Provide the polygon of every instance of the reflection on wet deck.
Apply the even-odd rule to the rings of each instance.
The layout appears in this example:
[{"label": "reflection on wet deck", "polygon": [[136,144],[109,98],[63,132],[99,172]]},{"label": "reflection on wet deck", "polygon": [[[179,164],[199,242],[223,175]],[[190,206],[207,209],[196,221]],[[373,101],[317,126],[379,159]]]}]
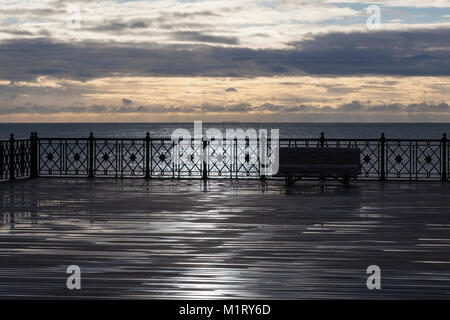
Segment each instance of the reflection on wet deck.
[{"label": "reflection on wet deck", "polygon": [[[205,185],[200,181],[115,180],[91,179],[39,179],[0,184],[0,297],[27,297],[186,298],[263,298],[267,299],[340,298],[450,298],[450,184],[434,183],[359,182],[354,188],[345,189],[338,184],[301,183],[287,190],[282,182],[270,181],[264,184],[256,181],[212,180]],[[80,265],[82,273],[82,291],[69,291],[66,287],[66,267],[73,264]],[[373,264],[380,265],[382,274],[382,290],[370,292],[366,286],[366,267]]]}]

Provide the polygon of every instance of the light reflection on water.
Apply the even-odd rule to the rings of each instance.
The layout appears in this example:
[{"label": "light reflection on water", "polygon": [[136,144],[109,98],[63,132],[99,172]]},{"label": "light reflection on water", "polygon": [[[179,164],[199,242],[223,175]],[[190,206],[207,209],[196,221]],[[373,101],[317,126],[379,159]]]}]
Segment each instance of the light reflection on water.
[{"label": "light reflection on water", "polygon": [[[450,273],[447,269],[450,258],[450,229],[448,219],[450,200],[442,197],[449,187],[442,183],[410,184],[405,188],[393,183],[364,182],[346,190],[338,184],[303,183],[288,189],[280,182],[268,182],[224,180],[214,181],[130,180],[38,179],[0,185],[0,296],[81,297],[193,298],[198,299],[225,298],[335,298],[344,297],[373,298],[374,294],[365,288],[367,265],[379,264],[383,273],[383,290],[374,297],[448,297]],[[81,265],[83,290],[78,293],[65,289],[65,268],[71,264]]]}]

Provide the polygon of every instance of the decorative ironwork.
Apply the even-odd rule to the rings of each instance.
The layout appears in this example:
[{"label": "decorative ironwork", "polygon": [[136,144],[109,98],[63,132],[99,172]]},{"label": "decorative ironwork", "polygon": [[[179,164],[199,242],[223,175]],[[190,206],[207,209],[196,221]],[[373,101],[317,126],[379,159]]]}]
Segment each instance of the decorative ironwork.
[{"label": "decorative ironwork", "polygon": [[120,170],[121,176],[141,176],[141,177],[145,175],[145,167],[144,163],[145,151],[145,142],[141,139],[137,140],[120,140],[121,153]]},{"label": "decorative ironwork", "polygon": [[232,140],[224,140],[220,142],[215,140],[209,142],[207,151],[208,175],[211,177],[232,177],[233,167],[233,144],[236,142]]},{"label": "decorative ironwork", "polygon": [[29,177],[31,170],[31,159],[30,144],[30,140],[21,139],[15,141],[15,147],[14,145],[15,152],[14,156],[15,158],[14,165],[15,177]]},{"label": "decorative ironwork", "polygon": [[250,141],[248,138],[244,141],[242,140],[234,141],[235,147],[235,165],[236,171],[235,173],[236,177],[259,177],[259,141],[257,140]]},{"label": "decorative ironwork", "polygon": [[9,172],[10,164],[10,156],[9,152],[10,148],[9,141],[0,141],[0,181],[9,180],[10,178]]},{"label": "decorative ironwork", "polygon": [[63,165],[62,167],[64,147],[64,140],[56,140],[50,139],[48,140],[39,140],[39,175],[63,175]]},{"label": "decorative ironwork", "polygon": [[[260,141],[241,140],[219,141],[214,140],[204,141],[191,140],[187,141],[180,140],[176,142],[164,138],[154,139],[148,135],[141,139],[97,139],[92,135],[88,138],[38,138],[36,132],[28,139],[18,139],[0,140],[0,181],[29,177],[46,176],[90,176],[165,178],[257,178],[264,174],[260,167],[271,163],[262,164],[260,157]],[[447,180],[450,173],[450,142],[445,135],[440,139],[431,140],[387,139],[382,135],[380,139],[327,139],[323,134],[317,139],[280,139],[279,147],[313,147],[336,148],[355,147],[361,149],[361,174],[359,178],[369,179],[432,180]],[[271,141],[267,138],[267,159],[271,157]]]},{"label": "decorative ironwork", "polygon": [[415,155],[416,179],[422,179],[426,178],[427,179],[434,178],[432,179],[441,178],[441,146],[439,142],[428,141],[424,142],[415,142]]},{"label": "decorative ironwork", "polygon": [[0,181],[11,180],[22,178],[26,178],[31,176],[32,163],[31,140],[29,139],[14,139],[14,135],[11,135],[11,139],[0,141]]},{"label": "decorative ironwork", "polygon": [[[175,144],[173,149],[171,149],[173,160],[174,158],[174,166],[175,176],[179,178],[201,177],[203,170],[203,145],[202,141],[196,141],[192,139],[190,140],[180,140]],[[165,163],[166,159],[166,153],[160,153],[159,160],[160,164]]]},{"label": "decorative ironwork", "polygon": [[177,154],[173,152],[174,147],[174,143],[170,140],[166,140],[162,139],[160,140],[152,140],[150,144],[151,144],[151,176],[158,177],[175,177],[175,173],[177,170],[175,164],[172,160],[173,160],[173,154]]},{"label": "decorative ironwork", "polygon": [[446,139],[443,139],[443,144],[444,150],[443,152],[444,158],[442,162],[445,175],[442,180],[447,181],[449,176],[450,176],[450,141],[446,141]]},{"label": "decorative ironwork", "polygon": [[111,175],[117,177],[119,168],[118,167],[118,157],[120,157],[120,148],[117,140],[96,140],[94,144],[94,175],[101,176],[106,176]]},{"label": "decorative ironwork", "polygon": [[388,179],[400,179],[417,180],[438,179],[441,177],[442,165],[441,160],[442,150],[440,140],[389,140],[386,142],[387,162],[386,174]]}]

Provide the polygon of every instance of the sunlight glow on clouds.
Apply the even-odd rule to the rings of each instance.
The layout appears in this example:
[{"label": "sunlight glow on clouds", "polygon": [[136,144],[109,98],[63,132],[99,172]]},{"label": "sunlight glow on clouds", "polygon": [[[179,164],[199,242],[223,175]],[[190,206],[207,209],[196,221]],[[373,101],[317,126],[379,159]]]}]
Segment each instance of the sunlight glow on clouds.
[{"label": "sunlight glow on clouds", "polygon": [[[288,120],[302,121],[305,115],[317,114],[317,121],[339,119],[345,113],[355,116],[361,121],[373,121],[375,113],[384,112],[393,113],[398,116],[427,113],[427,117],[436,121],[450,120],[448,116],[450,108],[445,102],[450,88],[450,77],[384,77],[376,76],[354,77],[318,77],[305,76],[299,77],[214,78],[194,77],[179,77],[175,78],[151,77],[102,78],[84,82],[69,80],[58,81],[51,78],[40,79],[39,86],[28,82],[19,82],[11,84],[0,83],[0,93],[14,91],[27,93],[23,96],[16,96],[6,99],[5,106],[0,112],[0,119],[5,120],[8,116],[19,120],[25,114],[33,114],[36,119],[44,119],[55,113],[59,117],[73,114],[75,119],[89,115],[98,120],[100,114],[108,117],[143,118],[153,121],[171,121],[175,115],[180,119],[204,117],[232,120],[238,115],[240,119],[283,121],[289,116]],[[79,93],[79,95],[66,95],[66,91]],[[34,97],[32,104],[29,100],[30,95]]]}]

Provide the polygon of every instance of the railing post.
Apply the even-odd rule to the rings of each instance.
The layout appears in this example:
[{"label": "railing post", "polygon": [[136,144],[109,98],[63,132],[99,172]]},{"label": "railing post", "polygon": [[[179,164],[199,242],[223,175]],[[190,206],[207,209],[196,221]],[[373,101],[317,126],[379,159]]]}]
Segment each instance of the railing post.
[{"label": "railing post", "polygon": [[19,175],[20,177],[24,177],[25,175],[25,148],[24,141],[21,141],[20,146],[20,151],[19,156],[20,160],[19,171]]},{"label": "railing post", "polygon": [[145,178],[148,179],[150,178],[150,133],[148,132],[146,133],[145,142],[145,151],[146,149],[145,156]]},{"label": "railing post", "polygon": [[207,140],[206,136],[203,136],[203,163],[202,178],[203,180],[207,180],[208,179],[207,166]]},{"label": "railing post", "polygon": [[30,141],[30,177],[35,179],[38,175],[38,161],[37,152],[38,148],[37,143],[37,132],[31,132]]},{"label": "railing post", "polygon": [[319,142],[320,140],[320,146],[323,147],[325,146],[325,142],[326,140],[323,132],[321,132]]},{"label": "railing post", "polygon": [[35,163],[34,154],[34,132],[32,132],[31,131],[29,140],[30,142],[30,177],[33,178],[34,176],[34,161]]},{"label": "railing post", "polygon": [[93,178],[94,176],[94,137],[92,132],[90,132],[90,135],[88,139],[89,145],[89,163],[88,170],[89,178]]},{"label": "railing post", "polygon": [[236,135],[233,140],[234,142],[234,163],[235,177],[237,180],[238,176],[238,168],[239,170],[238,163],[238,141]]},{"label": "railing post", "polygon": [[267,153],[268,146],[267,148],[268,143],[265,134],[260,132],[260,136],[257,141],[258,143],[259,156],[260,168],[260,180],[262,181],[266,180],[266,174],[265,176],[267,165]]},{"label": "railing post", "polygon": [[381,134],[380,143],[380,179],[381,181],[385,181],[386,180],[385,171],[385,141],[386,143],[385,134],[383,133]]},{"label": "railing post", "polygon": [[9,165],[10,181],[15,180],[15,141],[14,136],[11,132],[10,140],[9,141],[10,145],[9,156]]},{"label": "railing post", "polygon": [[35,158],[35,176],[38,177],[39,177],[39,170],[40,158],[39,143],[39,139],[38,134],[35,130],[34,134],[35,142],[34,156]]},{"label": "railing post", "polygon": [[448,159],[449,161],[447,154],[447,146],[448,140],[446,136],[446,133],[443,133],[442,140],[442,149],[441,147],[442,152],[441,161],[442,161],[442,165],[441,180],[443,181],[447,181],[448,177],[447,176],[447,169]]}]

